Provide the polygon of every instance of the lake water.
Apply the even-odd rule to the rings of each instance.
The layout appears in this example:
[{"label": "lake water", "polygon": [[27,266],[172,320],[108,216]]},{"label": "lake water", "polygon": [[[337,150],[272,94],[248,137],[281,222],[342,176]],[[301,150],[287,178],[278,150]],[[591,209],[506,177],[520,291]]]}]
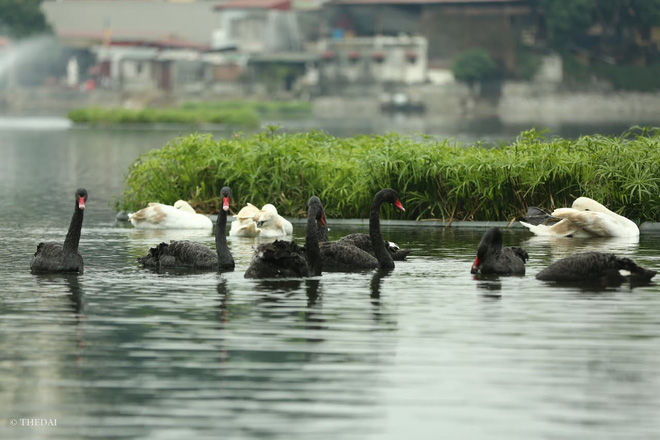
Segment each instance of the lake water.
[{"label": "lake water", "polygon": [[[648,439],[660,436],[660,285],[604,289],[554,288],[535,280],[534,275],[552,260],[585,249],[613,250],[657,271],[660,267],[660,235],[644,234],[637,245],[607,241],[546,241],[519,230],[505,232],[505,243],[524,246],[531,256],[525,277],[476,280],[468,273],[482,230],[384,227],[385,236],[414,252],[390,273],[328,274],[313,280],[273,282],[243,279],[255,241],[231,238],[228,242],[237,264],[235,272],[221,274],[161,275],[139,269],[134,259],[159,241],[187,237],[212,245],[212,236],[178,232],[138,231],[114,222],[113,197],[119,193],[126,168],[142,152],[160,146],[174,135],[173,131],[72,129],[38,125],[0,127],[0,276],[6,286],[0,300],[0,439],[47,438],[180,439],[184,438],[377,439],[497,438],[510,439]],[[73,193],[79,185],[89,190],[80,249],[85,261],[85,274],[78,277],[30,275],[29,262],[39,240],[63,240],[72,213]],[[363,228],[334,225],[329,218],[331,239]],[[23,427],[21,419],[56,420],[56,426]],[[296,224],[294,237],[301,242],[305,232]]]}]

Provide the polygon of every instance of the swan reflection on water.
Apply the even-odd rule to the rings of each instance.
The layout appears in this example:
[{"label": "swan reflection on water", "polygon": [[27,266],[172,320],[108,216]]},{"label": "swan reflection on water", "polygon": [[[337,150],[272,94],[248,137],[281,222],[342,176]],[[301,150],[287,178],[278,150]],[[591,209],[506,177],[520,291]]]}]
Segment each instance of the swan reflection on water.
[{"label": "swan reflection on water", "polygon": [[392,273],[392,269],[377,269],[374,273],[371,279],[370,286],[370,297],[373,299],[372,304],[378,305],[381,293],[380,291],[383,279],[387,277]]},{"label": "swan reflection on water", "polygon": [[499,293],[502,289],[502,283],[499,275],[493,274],[477,274],[473,276],[473,279],[477,281],[476,287],[481,290],[486,290],[480,295],[484,298],[493,299],[501,299],[502,295]]},{"label": "swan reflection on water", "polygon": [[315,305],[320,296],[320,279],[306,279],[305,282],[305,287],[307,299],[307,306],[311,308]]},{"label": "swan reflection on water", "polygon": [[83,291],[79,283],[78,276],[70,274],[72,275],[65,275],[65,279],[69,289],[70,293],[70,299],[73,306],[73,310],[78,317],[84,313]]},{"label": "swan reflection on water", "polygon": [[65,273],[61,274],[39,274],[34,276],[38,286],[44,290],[54,290],[61,291],[62,281],[64,281],[64,284],[69,292],[68,297],[70,301],[69,303],[76,317],[79,318],[84,312],[84,299],[83,290],[79,282],[78,275],[73,273]]},{"label": "swan reflection on water", "polygon": [[190,240],[201,239],[214,236],[210,230],[196,229],[143,229],[131,228],[128,236],[132,239],[149,241],[149,243],[158,240],[168,242],[174,240]]},{"label": "swan reflection on water", "polygon": [[536,236],[532,236],[525,241],[523,246],[529,248],[544,248],[549,246],[554,259],[563,258],[580,252],[589,251],[596,251],[610,253],[633,254],[637,252],[639,245],[639,237],[602,237],[586,238],[564,237]]}]

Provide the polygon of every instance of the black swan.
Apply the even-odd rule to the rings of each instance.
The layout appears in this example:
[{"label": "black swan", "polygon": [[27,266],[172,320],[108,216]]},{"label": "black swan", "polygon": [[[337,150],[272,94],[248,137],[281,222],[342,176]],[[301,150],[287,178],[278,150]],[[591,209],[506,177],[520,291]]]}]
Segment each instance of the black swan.
[{"label": "black swan", "polygon": [[474,274],[521,275],[525,275],[525,263],[528,259],[528,253],[523,249],[516,247],[502,247],[502,234],[498,227],[489,229],[483,236],[477,251],[477,256],[472,266],[471,273]]},{"label": "black swan", "polygon": [[271,278],[320,276],[322,268],[319,247],[317,222],[325,227],[325,218],[323,209],[320,199],[313,195],[309,200],[306,233],[305,248],[300,247],[292,241],[277,240],[271,243],[260,244],[257,248],[249,266],[244,275],[245,278]]},{"label": "black swan", "polygon": [[[609,253],[587,252],[573,255],[555,262],[538,273],[535,278],[544,281],[552,281],[560,283],[576,283],[585,284],[594,283],[604,285],[621,285],[627,278],[633,283],[646,284],[656,275],[656,271],[642,268],[629,258],[621,257]],[[628,276],[621,275],[620,270],[631,272]]]},{"label": "black swan", "polygon": [[[375,253],[372,246],[370,235],[363,233],[352,233],[338,239],[337,243],[355,246],[375,257]],[[394,261],[403,261],[409,255],[411,251],[407,249],[402,249],[395,243],[384,240],[384,242],[386,249],[390,254]]]},{"label": "black swan", "polygon": [[84,211],[88,195],[86,189],[80,187],[75,194],[75,206],[74,211],[68,231],[63,245],[55,242],[43,242],[39,243],[36,252],[31,260],[30,267],[32,273],[51,273],[74,272],[82,274],[84,270],[83,260],[78,250]]},{"label": "black swan", "polygon": [[225,234],[226,230],[227,214],[232,193],[229,187],[221,188],[222,206],[217,217],[215,236],[216,252],[203,244],[187,241],[172,241],[168,244],[163,242],[156,247],[150,249],[147,255],[136,260],[145,267],[158,270],[171,269],[214,270],[230,271],[234,269],[234,261],[228,247]]},{"label": "black swan", "polygon": [[356,246],[339,242],[341,241],[321,243],[321,253],[324,271],[334,271],[345,272],[367,270],[376,268],[389,269],[395,268],[392,256],[388,251],[380,232],[380,208],[383,202],[389,202],[401,211],[405,211],[395,190],[388,188],[376,193],[372,202],[369,223],[369,236],[374,256]]}]

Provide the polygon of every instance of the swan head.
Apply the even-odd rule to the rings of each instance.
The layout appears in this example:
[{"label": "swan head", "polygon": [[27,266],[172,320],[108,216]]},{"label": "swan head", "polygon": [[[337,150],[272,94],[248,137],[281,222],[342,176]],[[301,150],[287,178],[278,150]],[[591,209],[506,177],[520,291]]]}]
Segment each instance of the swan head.
[{"label": "swan head", "polygon": [[610,213],[611,211],[603,205],[596,201],[592,199],[585,197],[579,197],[572,203],[572,208],[582,211],[589,211],[605,213]]},{"label": "swan head", "polygon": [[477,250],[477,254],[470,271],[473,274],[477,274],[488,255],[498,251],[502,248],[502,235],[500,229],[496,227],[488,230],[483,236]]},{"label": "swan head", "polygon": [[395,190],[390,188],[386,188],[378,192],[375,197],[382,197],[382,200],[390,203],[403,212],[405,212],[405,209],[402,204],[399,198],[398,194]]},{"label": "swan head", "polygon": [[222,204],[222,208],[226,213],[229,209],[229,206],[231,199],[232,192],[230,188],[226,186],[221,189]]},{"label": "swan head", "polygon": [[84,188],[80,188],[78,189],[77,189],[75,194],[77,206],[79,210],[84,210],[88,195],[87,190]]},{"label": "swan head", "polygon": [[254,216],[254,220],[258,228],[268,227],[270,224],[274,223],[279,214],[269,211],[265,211],[261,210]]},{"label": "swan head", "polygon": [[317,196],[311,196],[308,202],[308,212],[312,212],[316,221],[323,227],[326,227],[327,223],[326,222],[325,215],[322,204],[320,200]]},{"label": "swan head", "polygon": [[189,203],[183,200],[178,200],[174,203],[173,207],[182,211],[191,213],[195,214],[195,211]]}]

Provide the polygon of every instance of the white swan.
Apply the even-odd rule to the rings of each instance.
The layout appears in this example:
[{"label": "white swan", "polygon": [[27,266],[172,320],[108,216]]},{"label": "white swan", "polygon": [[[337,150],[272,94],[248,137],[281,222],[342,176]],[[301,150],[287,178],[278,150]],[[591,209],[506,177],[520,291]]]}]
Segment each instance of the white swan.
[{"label": "white swan", "polygon": [[553,211],[551,215],[563,219],[556,224],[549,226],[541,224],[533,225],[521,221],[520,223],[537,235],[546,236],[599,237],[639,237],[639,230],[636,224],[632,221],[611,211],[601,204],[587,197],[580,197],[573,202],[572,208],[560,208]]},{"label": "white swan", "polygon": [[196,213],[194,209],[186,202],[182,200],[178,200],[173,206],[157,203],[149,203],[147,207],[129,215],[129,220],[135,228],[144,229],[203,229],[212,230],[213,225],[210,219],[205,215]]},{"label": "white swan", "polygon": [[240,210],[235,216],[234,220],[231,224],[229,235],[232,236],[242,236],[251,237],[258,236],[260,232],[254,219],[254,218],[259,212],[258,208],[250,203],[246,203],[248,204]]},{"label": "white swan", "polygon": [[257,226],[261,231],[259,236],[266,237],[275,237],[285,235],[292,235],[293,228],[290,222],[278,214],[277,209],[271,204],[265,204],[255,218]]},{"label": "white swan", "polygon": [[291,235],[293,229],[291,223],[278,214],[277,209],[271,204],[264,205],[261,210],[249,203],[236,215],[236,219],[232,222],[229,234],[233,236],[256,237],[254,236],[267,237],[277,237]]}]

